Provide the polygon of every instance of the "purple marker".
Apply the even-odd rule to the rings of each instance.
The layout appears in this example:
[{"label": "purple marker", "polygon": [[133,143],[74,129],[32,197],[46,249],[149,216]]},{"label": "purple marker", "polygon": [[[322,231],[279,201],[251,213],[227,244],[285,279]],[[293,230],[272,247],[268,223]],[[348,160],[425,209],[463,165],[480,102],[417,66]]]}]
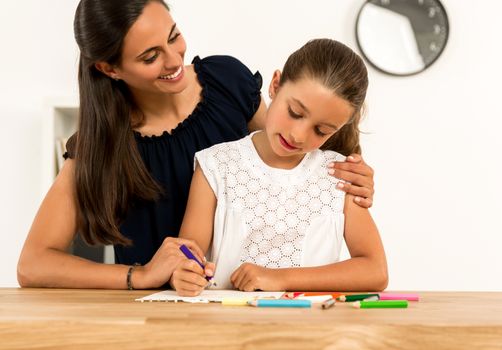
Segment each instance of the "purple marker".
[{"label": "purple marker", "polygon": [[[204,265],[197,259],[186,245],[182,244],[179,249],[182,251],[187,258],[193,260],[204,270]],[[213,278],[212,277],[206,276],[206,280],[209,281]]]}]

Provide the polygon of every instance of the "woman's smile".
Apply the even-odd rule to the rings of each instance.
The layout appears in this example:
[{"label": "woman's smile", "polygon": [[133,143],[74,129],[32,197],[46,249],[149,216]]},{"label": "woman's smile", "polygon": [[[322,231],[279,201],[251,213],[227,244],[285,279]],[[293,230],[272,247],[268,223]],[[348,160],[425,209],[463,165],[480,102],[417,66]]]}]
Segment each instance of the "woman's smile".
[{"label": "woman's smile", "polygon": [[182,66],[180,66],[175,72],[171,74],[161,75],[160,74],[159,79],[164,81],[171,82],[176,82],[182,79],[184,75],[184,67]]}]

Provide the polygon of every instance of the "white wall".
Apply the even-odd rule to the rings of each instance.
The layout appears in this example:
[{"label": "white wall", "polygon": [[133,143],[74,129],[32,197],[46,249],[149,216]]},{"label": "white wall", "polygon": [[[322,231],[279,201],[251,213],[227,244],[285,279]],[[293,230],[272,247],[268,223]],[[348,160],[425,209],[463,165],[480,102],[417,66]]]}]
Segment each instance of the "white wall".
[{"label": "white wall", "polygon": [[[424,73],[409,78],[397,78],[383,75],[370,68],[369,114],[362,128],[370,134],[363,135],[364,157],[376,170],[376,197],[372,213],[381,231],[388,257],[390,272],[390,289],[429,290],[502,290],[502,184],[502,165],[497,154],[502,148],[502,123],[499,103],[502,51],[500,44],[502,4],[496,0],[482,0],[473,4],[463,1],[443,0],[450,18],[451,34],[446,51],[434,65]],[[0,146],[2,169],[0,173],[0,286],[16,286],[15,267],[21,246],[46,188],[39,172],[45,172],[42,149],[46,147],[42,130],[48,118],[45,102],[47,98],[75,95],[77,50],[73,39],[72,22],[77,0],[26,0],[21,3],[11,2],[4,4],[0,13],[0,119],[2,127]],[[331,0],[293,1],[171,0],[172,11],[189,44],[187,62],[195,55],[230,54],[240,58],[253,70],[260,69],[267,84],[274,69],[280,68],[289,53],[313,37],[333,37],[356,49],[354,31],[356,14],[363,0]]]}]

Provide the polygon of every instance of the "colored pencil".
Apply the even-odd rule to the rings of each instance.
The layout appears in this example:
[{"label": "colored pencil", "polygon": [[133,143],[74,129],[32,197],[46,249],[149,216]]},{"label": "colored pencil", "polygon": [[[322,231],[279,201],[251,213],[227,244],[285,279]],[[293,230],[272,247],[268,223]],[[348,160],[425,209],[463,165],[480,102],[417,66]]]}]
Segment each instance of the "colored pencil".
[{"label": "colored pencil", "polygon": [[249,301],[252,299],[233,298],[223,298],[221,302],[223,304],[221,305],[230,306],[247,306]]},{"label": "colored pencil", "polygon": [[288,307],[301,308],[310,308],[312,304],[311,301],[307,300],[285,299],[258,299],[256,300],[248,301],[248,305],[259,307],[283,307],[290,308]]},{"label": "colored pencil", "polygon": [[336,298],[341,295],[343,294],[339,292],[332,292],[326,291],[328,292],[321,292],[317,291],[315,292],[288,292],[284,294],[284,297],[292,299],[302,296],[307,296],[305,297],[312,296],[318,296],[331,295],[331,297]]},{"label": "colored pencil", "polygon": [[363,301],[357,301],[353,303],[352,304],[353,307],[362,309],[365,308],[407,308],[408,306],[408,301],[406,300],[397,300],[375,301],[367,301],[361,300]]},{"label": "colored pencil", "polygon": [[324,294],[326,295],[311,296],[307,296],[301,295],[293,299],[298,300],[309,300],[314,303],[321,303],[325,301],[333,298],[332,295],[328,294]]},{"label": "colored pencil", "polygon": [[[185,256],[189,259],[194,260],[204,271],[204,265],[197,259],[186,245],[182,244],[179,248]],[[215,286],[217,284],[212,281],[213,277],[211,276],[205,276],[206,280],[209,282],[208,286],[212,285]]]},{"label": "colored pencil", "polygon": [[329,299],[323,302],[321,306],[322,306],[322,309],[326,309],[330,308],[334,306],[336,302],[336,299],[332,298],[330,299]]},{"label": "colored pencil", "polygon": [[415,293],[379,293],[379,299],[382,300],[402,300],[415,301],[419,301],[419,295]]},{"label": "colored pencil", "polygon": [[375,298],[373,297],[379,298],[379,294],[373,293],[371,294],[357,294],[347,295],[343,295],[336,299],[345,302],[359,301],[364,300],[370,298]]}]

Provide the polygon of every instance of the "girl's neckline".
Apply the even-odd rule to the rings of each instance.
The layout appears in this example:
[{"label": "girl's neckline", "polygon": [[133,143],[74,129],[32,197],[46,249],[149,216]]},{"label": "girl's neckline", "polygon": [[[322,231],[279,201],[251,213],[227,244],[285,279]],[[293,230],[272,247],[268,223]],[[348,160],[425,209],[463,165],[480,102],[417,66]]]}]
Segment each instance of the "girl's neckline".
[{"label": "girl's neckline", "polygon": [[199,56],[195,56],[192,61],[192,64],[194,68],[195,76],[201,87],[200,97],[200,101],[196,105],[191,113],[184,119],[177,124],[171,131],[165,130],[159,135],[144,135],[140,132],[134,129],[133,132],[136,138],[143,141],[153,141],[165,138],[173,137],[177,134],[190,123],[192,119],[196,117],[199,111],[207,101],[207,95],[208,91],[206,82],[204,77],[201,73],[201,60]]},{"label": "girl's neckline", "polygon": [[259,166],[265,169],[270,172],[278,174],[287,175],[294,175],[299,172],[303,171],[305,163],[307,163],[311,157],[312,152],[306,153],[302,159],[295,167],[287,169],[274,167],[269,165],[262,159],[255,146],[252,139],[254,135],[258,133],[263,132],[262,130],[258,130],[253,132],[246,137],[248,145],[252,150],[255,156],[256,161]]}]

